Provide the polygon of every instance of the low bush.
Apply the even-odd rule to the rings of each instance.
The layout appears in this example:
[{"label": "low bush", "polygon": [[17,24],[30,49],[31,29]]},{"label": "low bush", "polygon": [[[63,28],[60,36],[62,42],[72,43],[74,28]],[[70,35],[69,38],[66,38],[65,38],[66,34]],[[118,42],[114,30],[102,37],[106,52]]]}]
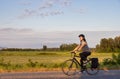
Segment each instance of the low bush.
[{"label": "low bush", "polygon": [[120,65],[120,53],[117,55],[113,54],[112,56],[113,60],[114,61],[118,64]]},{"label": "low bush", "polygon": [[30,59],[29,58],[27,65],[29,67],[36,67],[38,64],[38,62],[34,62]]}]

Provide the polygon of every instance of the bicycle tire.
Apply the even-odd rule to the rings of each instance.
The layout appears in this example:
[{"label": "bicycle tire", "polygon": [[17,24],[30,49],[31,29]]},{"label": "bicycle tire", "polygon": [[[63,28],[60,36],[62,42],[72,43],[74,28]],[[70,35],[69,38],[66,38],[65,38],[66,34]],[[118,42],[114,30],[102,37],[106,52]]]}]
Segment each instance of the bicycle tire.
[{"label": "bicycle tire", "polygon": [[69,60],[64,61],[62,65],[62,70],[64,74],[69,76],[73,75],[77,75],[76,74],[79,69],[79,66],[78,65],[73,59],[69,59]]},{"label": "bicycle tire", "polygon": [[86,62],[86,72],[90,75],[96,75],[99,71],[99,66],[96,68],[91,68],[92,63],[91,62],[90,60],[87,64]]}]

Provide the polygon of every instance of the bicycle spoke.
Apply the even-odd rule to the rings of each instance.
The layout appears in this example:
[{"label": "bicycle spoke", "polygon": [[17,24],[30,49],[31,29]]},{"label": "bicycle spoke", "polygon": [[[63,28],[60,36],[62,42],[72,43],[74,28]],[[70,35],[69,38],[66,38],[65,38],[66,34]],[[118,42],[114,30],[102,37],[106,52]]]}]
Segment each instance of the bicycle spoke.
[{"label": "bicycle spoke", "polygon": [[72,60],[68,60],[64,62],[62,66],[62,70],[65,74],[70,76],[71,75],[75,75],[78,68],[77,64],[75,64],[77,63]]},{"label": "bicycle spoke", "polygon": [[73,62],[71,63],[69,68],[71,68],[73,64]]},{"label": "bicycle spoke", "polygon": [[68,74],[69,71],[68,70],[66,74]]},{"label": "bicycle spoke", "polygon": [[86,66],[86,72],[90,75],[94,75],[98,73],[99,71],[99,67],[95,68],[91,68],[91,62],[88,62]]}]

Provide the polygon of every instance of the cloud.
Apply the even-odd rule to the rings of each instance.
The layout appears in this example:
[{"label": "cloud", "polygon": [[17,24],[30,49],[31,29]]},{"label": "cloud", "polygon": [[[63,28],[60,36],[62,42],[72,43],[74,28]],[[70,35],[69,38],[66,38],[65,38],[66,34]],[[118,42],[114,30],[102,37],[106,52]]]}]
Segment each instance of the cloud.
[{"label": "cloud", "polygon": [[31,29],[25,28],[21,29],[13,28],[1,28],[0,31],[1,35],[3,33],[7,34],[12,33],[26,33],[33,32],[33,30]]},{"label": "cloud", "polygon": [[61,1],[61,5],[64,6],[71,6],[72,2],[72,0],[59,0]]},{"label": "cloud", "polygon": [[35,46],[32,44],[36,43],[32,41],[35,41],[32,39],[35,39],[35,35],[34,30],[27,28],[20,29],[18,28],[1,28],[0,31],[0,46],[3,47],[12,47],[17,48],[15,47],[22,48],[31,46],[32,48],[32,45]]},{"label": "cloud", "polygon": [[52,11],[42,12],[36,15],[39,16],[43,17],[50,16],[61,15],[65,13],[61,10],[54,10]]},{"label": "cloud", "polygon": [[46,0],[48,1],[43,1],[38,9],[40,10],[40,11],[45,9],[52,8],[55,2],[52,0]]},{"label": "cloud", "polygon": [[83,9],[82,7],[77,11],[81,14],[85,14],[87,11],[88,10],[84,7]]},{"label": "cloud", "polygon": [[99,32],[95,31],[71,31],[65,32],[67,31],[51,32],[38,32],[28,28],[19,29],[17,28],[4,28],[0,29],[0,47],[8,47],[17,48],[15,47],[20,48],[42,48],[43,45],[47,45],[49,47],[60,47],[58,46],[64,43],[78,43],[79,45],[79,40],[78,35],[82,33],[83,34],[85,34],[87,41],[90,47],[95,47],[95,45],[99,43],[101,38],[111,38],[111,37],[113,38],[120,35],[120,31],[97,31]]},{"label": "cloud", "polygon": [[84,6],[80,6],[80,7],[75,8],[74,7],[73,12],[81,14],[86,14],[88,11],[88,7]]},{"label": "cloud", "polygon": [[28,9],[24,9],[23,13],[16,18],[20,19],[24,19],[24,18],[36,15],[37,11]]},{"label": "cloud", "polygon": [[[18,17],[22,19],[27,17],[36,16],[46,17],[49,16],[61,15],[65,13],[63,10],[63,8],[67,8],[72,5],[73,1],[74,0],[43,0],[39,6],[38,4],[39,7],[33,10],[28,9],[24,9],[24,13],[20,16]],[[85,14],[87,12],[87,8],[85,7],[81,7],[79,8],[75,11],[73,11],[81,14]],[[71,11],[72,13],[72,10]]]},{"label": "cloud", "polygon": [[41,12],[33,10],[25,9],[23,14],[17,17],[18,19],[22,19],[33,16],[39,16],[43,17],[50,16],[61,15],[65,13],[61,10],[57,10],[59,9],[55,10],[47,11]]},{"label": "cloud", "polygon": [[24,1],[20,3],[20,4],[24,6],[28,6],[32,4],[33,3],[29,2]]},{"label": "cloud", "polygon": [[[19,19],[23,19],[29,17],[35,16],[39,16],[43,17],[52,16],[64,14],[63,10],[62,10],[64,5],[64,7],[66,7],[71,5],[72,4],[72,0],[43,0],[39,6],[38,4],[39,7],[34,9],[30,9],[24,8],[23,13],[17,17]],[[26,3],[30,3],[28,2],[23,2]],[[29,5],[28,8],[30,7]]]}]

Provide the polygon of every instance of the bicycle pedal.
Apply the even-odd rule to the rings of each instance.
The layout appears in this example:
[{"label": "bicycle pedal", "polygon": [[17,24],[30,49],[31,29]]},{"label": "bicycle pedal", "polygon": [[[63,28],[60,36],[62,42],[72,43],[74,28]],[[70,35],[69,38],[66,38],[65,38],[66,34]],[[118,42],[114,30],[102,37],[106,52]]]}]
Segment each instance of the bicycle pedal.
[{"label": "bicycle pedal", "polygon": [[80,72],[84,73],[83,72],[85,71],[84,67]]},{"label": "bicycle pedal", "polygon": [[82,74],[84,72],[79,71],[78,74]]},{"label": "bicycle pedal", "polygon": [[78,71],[73,74],[81,74],[81,71]]}]

